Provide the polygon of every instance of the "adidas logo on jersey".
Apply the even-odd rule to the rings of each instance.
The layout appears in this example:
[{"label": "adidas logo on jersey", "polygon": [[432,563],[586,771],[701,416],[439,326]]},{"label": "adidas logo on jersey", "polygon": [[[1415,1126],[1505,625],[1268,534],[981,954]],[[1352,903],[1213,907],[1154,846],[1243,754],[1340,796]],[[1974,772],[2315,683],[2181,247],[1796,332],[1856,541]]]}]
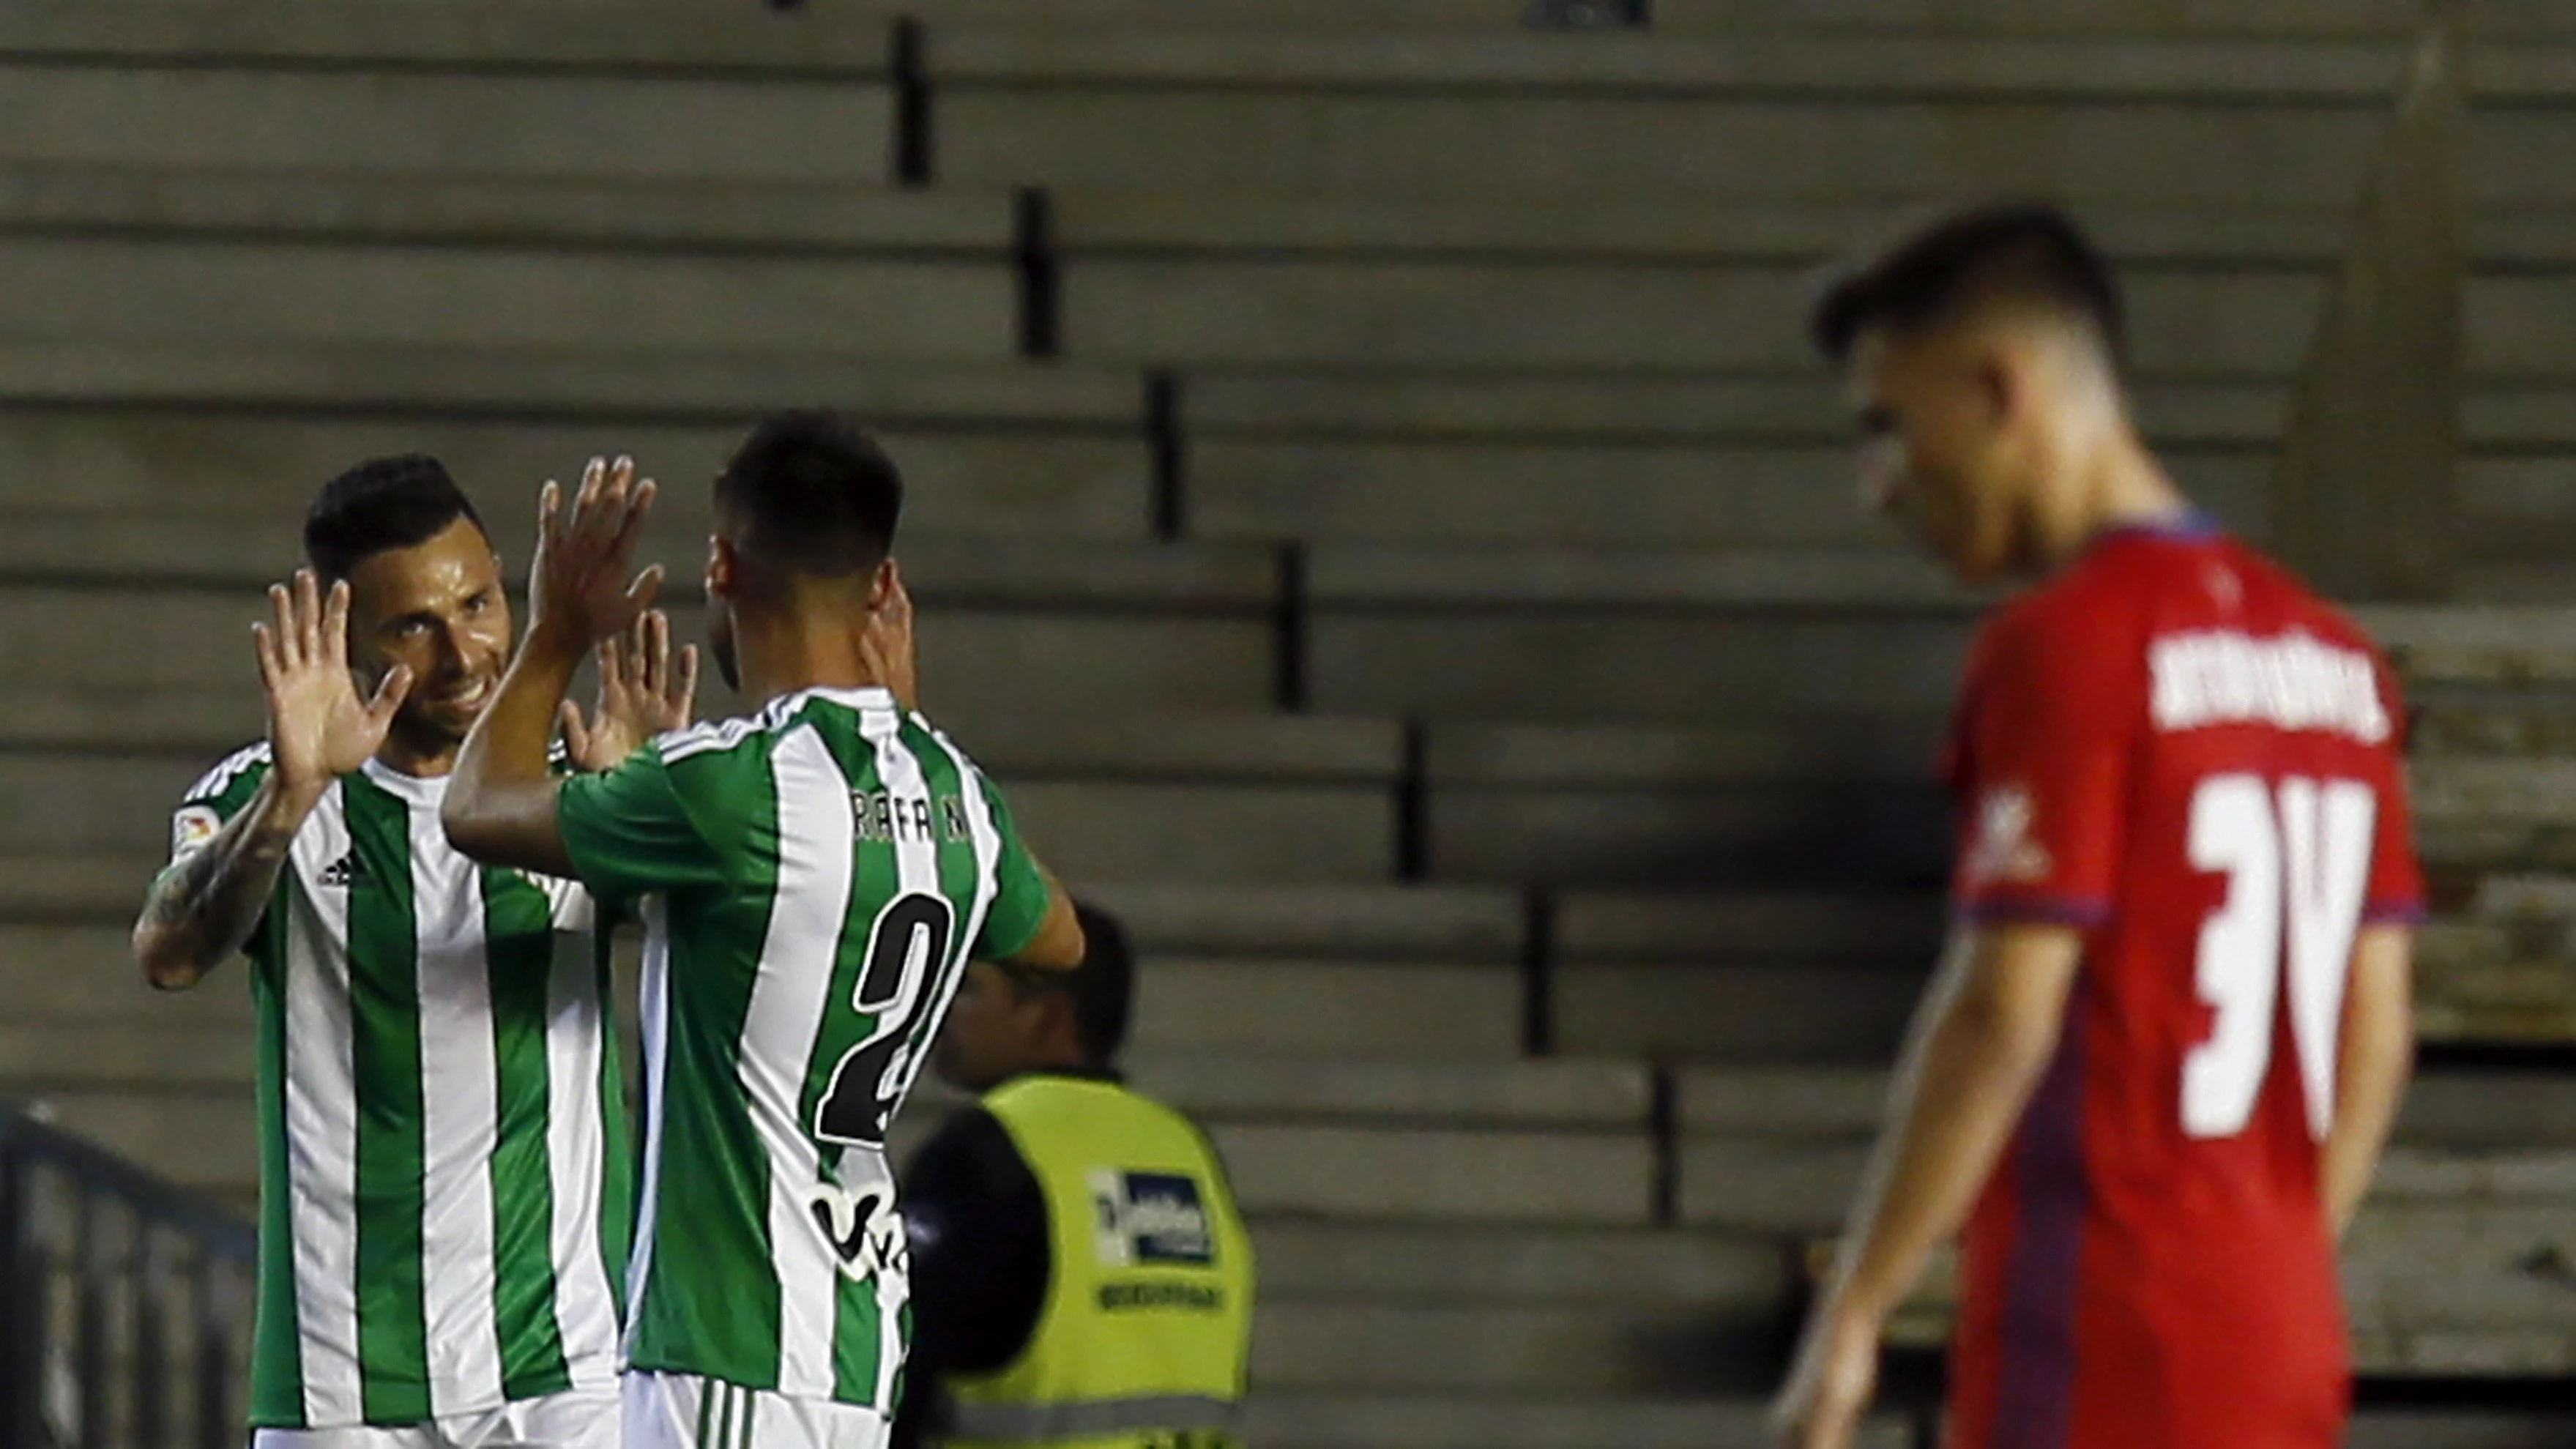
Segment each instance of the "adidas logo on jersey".
[{"label": "adidas logo on jersey", "polygon": [[325,887],[350,888],[364,878],[364,871],[353,851],[343,855],[325,867],[320,874],[318,883]]}]

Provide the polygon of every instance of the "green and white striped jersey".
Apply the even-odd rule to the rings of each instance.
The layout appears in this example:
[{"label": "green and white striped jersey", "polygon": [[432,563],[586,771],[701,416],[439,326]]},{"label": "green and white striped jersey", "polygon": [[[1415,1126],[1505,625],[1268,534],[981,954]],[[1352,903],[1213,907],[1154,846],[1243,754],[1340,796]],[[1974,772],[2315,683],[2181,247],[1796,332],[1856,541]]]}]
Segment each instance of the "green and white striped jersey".
[{"label": "green and white striped jersey", "polygon": [[885,1129],[923,1064],[968,959],[1014,955],[1036,935],[1050,892],[997,791],[958,748],[879,689],[812,689],[780,697],[755,715],[668,734],[611,772],[566,781],[558,808],[563,840],[578,875],[597,892],[647,896],[643,1179],[627,1346],[633,1368],[699,1375],[791,1397],[892,1409],[909,1326],[907,1250],[883,1146]]},{"label": "green and white striped jersey", "polygon": [[[275,894],[247,947],[257,1019],[261,1166],[260,1261],[251,1404],[253,1426],[315,1429],[414,1424],[559,1391],[615,1385],[623,1271],[631,1212],[631,1167],[609,1009],[606,954],[596,948],[592,899],[576,884],[476,865],[448,847],[438,817],[446,780],[410,778],[374,762],[336,782],[296,836]],[[271,765],[263,743],[227,758],[192,789],[173,822],[175,867],[251,801]]]}]

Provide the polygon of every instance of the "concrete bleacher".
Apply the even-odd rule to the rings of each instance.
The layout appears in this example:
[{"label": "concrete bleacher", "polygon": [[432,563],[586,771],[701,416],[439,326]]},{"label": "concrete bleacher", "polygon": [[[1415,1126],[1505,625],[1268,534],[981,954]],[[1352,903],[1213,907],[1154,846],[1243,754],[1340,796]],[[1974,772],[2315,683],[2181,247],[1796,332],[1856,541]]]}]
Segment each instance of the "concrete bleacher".
[{"label": "concrete bleacher", "polygon": [[[0,14],[0,563],[0,981],[22,1008],[0,1031],[0,1084],[155,1167],[244,1203],[250,1187],[247,1006],[236,980],[161,1000],[135,982],[122,939],[178,788],[260,724],[246,635],[312,486],[360,454],[422,446],[450,461],[522,561],[535,482],[629,450],[665,485],[653,536],[691,638],[709,478],[746,419],[777,403],[833,401],[875,420],[916,486],[904,561],[920,599],[929,708],[1001,776],[1040,850],[1133,925],[1148,962],[1135,1046],[1139,1078],[1210,1121],[1255,1216],[1266,1275],[1252,1441],[1281,1449],[1530,1449],[1755,1443],[1810,1238],[1835,1227],[1939,933],[1944,814],[1930,762],[1976,608],[1852,505],[1844,407],[1796,326],[1813,268],[1893,205],[1979,187],[2048,188],[2084,202],[2135,284],[2142,419],[2194,494],[2259,539],[2291,395],[2405,61],[2412,7],[2392,0],[1855,0],[1659,5],[1650,35],[1535,35],[1516,1],[955,0],[899,44],[897,6],[681,7],[120,4]],[[2374,611],[2421,703],[2419,806],[2443,897],[2421,953],[2425,1035],[2471,1053],[2576,1041],[2576,641],[2562,567],[2576,530],[2567,142],[2576,136],[2575,27],[2545,4],[2494,3],[2479,17],[2462,598],[2527,600],[2525,611]],[[2373,1374],[2475,1381],[2576,1372],[2544,1263],[2576,1233],[2566,1081],[2435,1067],[2351,1258],[2360,1351]],[[2531,1414],[2372,1410],[2363,1449],[2522,1449],[2565,1439]]]}]

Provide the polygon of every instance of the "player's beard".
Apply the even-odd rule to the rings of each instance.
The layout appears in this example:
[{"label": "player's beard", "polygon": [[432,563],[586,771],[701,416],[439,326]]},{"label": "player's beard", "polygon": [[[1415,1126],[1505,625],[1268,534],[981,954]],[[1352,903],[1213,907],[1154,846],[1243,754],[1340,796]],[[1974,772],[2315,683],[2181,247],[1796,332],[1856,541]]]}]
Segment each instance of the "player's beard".
[{"label": "player's beard", "polygon": [[709,611],[708,622],[709,650],[727,687],[738,693],[742,690],[735,631],[731,610],[728,606],[719,603]]},{"label": "player's beard", "polygon": [[462,746],[466,733],[430,714],[420,703],[408,699],[397,711],[389,727],[389,735],[406,751],[423,761],[433,761],[451,757]]}]

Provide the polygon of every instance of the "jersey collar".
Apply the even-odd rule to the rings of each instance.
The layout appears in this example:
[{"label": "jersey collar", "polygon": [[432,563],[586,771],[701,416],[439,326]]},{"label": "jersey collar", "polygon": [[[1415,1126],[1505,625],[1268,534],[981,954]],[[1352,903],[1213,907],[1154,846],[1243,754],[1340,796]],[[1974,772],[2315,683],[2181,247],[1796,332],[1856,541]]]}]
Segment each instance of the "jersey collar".
[{"label": "jersey collar", "polygon": [[778,697],[762,708],[761,716],[776,726],[782,725],[808,702],[819,699],[858,711],[900,712],[890,689],[880,686],[847,687],[809,686]]},{"label": "jersey collar", "polygon": [[375,785],[413,805],[436,806],[442,802],[449,780],[449,776],[419,777],[401,772],[372,757],[362,764],[359,772]]},{"label": "jersey collar", "polygon": [[2216,517],[2203,510],[2195,508],[2170,519],[2122,524],[2102,530],[2093,537],[2092,545],[2097,546],[2119,540],[2133,538],[2181,542],[2206,542],[2216,539],[2225,532]]}]

